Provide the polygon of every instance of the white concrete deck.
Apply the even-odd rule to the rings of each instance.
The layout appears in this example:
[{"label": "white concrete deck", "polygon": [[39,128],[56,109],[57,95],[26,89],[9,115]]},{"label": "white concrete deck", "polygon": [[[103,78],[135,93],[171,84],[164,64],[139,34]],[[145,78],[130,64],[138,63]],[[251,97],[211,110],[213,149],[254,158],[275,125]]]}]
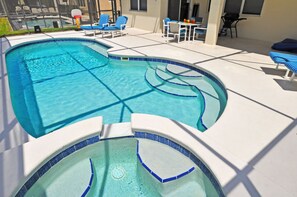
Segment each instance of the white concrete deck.
[{"label": "white concrete deck", "polygon": [[[204,133],[199,133],[194,137],[195,141],[192,145],[201,157],[214,172],[220,181],[226,196],[297,196],[297,148],[297,119],[297,84],[296,80],[292,82],[283,79],[285,71],[276,71],[272,62],[266,54],[269,50],[265,43],[239,39],[232,39],[222,38],[218,44],[234,47],[214,46],[208,46],[199,41],[174,43],[167,44],[160,34],[154,34],[146,31],[134,29],[128,29],[128,35],[121,37],[112,38],[90,37],[84,36],[83,32],[62,32],[56,33],[9,37],[9,41],[12,46],[23,42],[54,37],[80,37],[94,39],[112,46],[109,53],[131,56],[144,56],[165,57],[190,63],[214,73],[226,86],[229,98],[225,111],[216,124]],[[37,141],[39,139],[33,139],[24,132],[16,119],[11,106],[6,69],[1,63],[0,72],[0,90],[1,94],[0,101],[0,152],[32,140]],[[138,120],[139,124],[133,127],[145,128],[172,132],[169,128],[186,131],[193,129],[165,119],[161,126],[157,124],[155,128],[150,127],[153,121],[159,122],[160,117],[149,119],[145,115]],[[4,48],[2,48],[2,56],[7,42],[3,42]]]}]

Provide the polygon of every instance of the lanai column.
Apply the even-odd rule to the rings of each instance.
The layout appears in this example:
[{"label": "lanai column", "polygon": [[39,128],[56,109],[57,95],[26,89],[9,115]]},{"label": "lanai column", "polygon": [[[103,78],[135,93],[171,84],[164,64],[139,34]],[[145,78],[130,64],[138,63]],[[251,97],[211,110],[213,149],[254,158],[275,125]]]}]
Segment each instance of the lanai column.
[{"label": "lanai column", "polygon": [[207,28],[207,32],[205,40],[205,43],[211,45],[216,45],[218,37],[219,32],[220,30],[220,26],[221,18],[223,10],[225,4],[225,0],[211,0],[210,10],[209,15]]}]

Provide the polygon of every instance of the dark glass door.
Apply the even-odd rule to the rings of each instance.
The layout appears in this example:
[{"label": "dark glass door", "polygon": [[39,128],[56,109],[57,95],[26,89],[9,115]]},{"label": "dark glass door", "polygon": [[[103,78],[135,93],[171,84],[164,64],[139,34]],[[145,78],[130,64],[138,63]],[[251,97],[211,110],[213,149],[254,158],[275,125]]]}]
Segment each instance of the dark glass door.
[{"label": "dark glass door", "polygon": [[168,5],[168,17],[172,20],[182,20],[186,18],[187,19],[189,15],[188,16],[189,8],[189,3],[187,3],[187,0],[169,0]]}]

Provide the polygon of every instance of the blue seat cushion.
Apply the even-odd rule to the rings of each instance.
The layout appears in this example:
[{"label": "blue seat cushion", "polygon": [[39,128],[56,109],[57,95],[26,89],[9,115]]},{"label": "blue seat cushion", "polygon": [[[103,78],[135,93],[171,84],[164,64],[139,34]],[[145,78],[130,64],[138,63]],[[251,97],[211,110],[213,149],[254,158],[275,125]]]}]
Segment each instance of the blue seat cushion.
[{"label": "blue seat cushion", "polygon": [[206,34],[206,30],[201,29],[197,29],[196,28],[195,33],[200,34]]},{"label": "blue seat cushion", "polygon": [[90,26],[91,25],[87,26],[81,26],[81,29],[86,30],[103,30],[104,27],[96,25]]},{"label": "blue seat cushion", "polygon": [[84,30],[92,30],[93,28],[93,27],[89,25],[87,26],[81,26],[80,28]]},{"label": "blue seat cushion", "polygon": [[297,73],[297,62],[293,62],[289,61],[289,62],[284,63],[286,67],[292,71],[292,72]]},{"label": "blue seat cushion", "polygon": [[120,30],[121,29],[115,26],[107,26],[109,27],[104,27],[103,30],[110,31],[108,30],[112,31],[116,30]]},{"label": "blue seat cushion", "polygon": [[274,62],[279,64],[283,64],[289,61],[297,61],[297,55],[283,53],[275,52],[270,52],[269,55]]}]

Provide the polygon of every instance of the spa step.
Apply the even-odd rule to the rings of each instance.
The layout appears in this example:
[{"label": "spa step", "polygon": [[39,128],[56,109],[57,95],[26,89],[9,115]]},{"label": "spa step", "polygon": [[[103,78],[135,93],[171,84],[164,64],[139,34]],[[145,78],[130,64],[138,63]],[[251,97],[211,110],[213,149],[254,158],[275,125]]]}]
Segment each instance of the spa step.
[{"label": "spa step", "polygon": [[187,77],[201,77],[202,75],[202,74],[198,72],[188,68],[176,65],[170,64],[169,63],[166,67],[166,69],[167,71],[176,75]]},{"label": "spa step", "polygon": [[173,95],[187,97],[197,97],[197,93],[189,86],[183,86],[175,84],[171,84],[165,81],[162,81],[157,78],[154,68],[148,67],[145,76],[146,81],[154,88],[155,88],[160,91],[166,93]]}]

